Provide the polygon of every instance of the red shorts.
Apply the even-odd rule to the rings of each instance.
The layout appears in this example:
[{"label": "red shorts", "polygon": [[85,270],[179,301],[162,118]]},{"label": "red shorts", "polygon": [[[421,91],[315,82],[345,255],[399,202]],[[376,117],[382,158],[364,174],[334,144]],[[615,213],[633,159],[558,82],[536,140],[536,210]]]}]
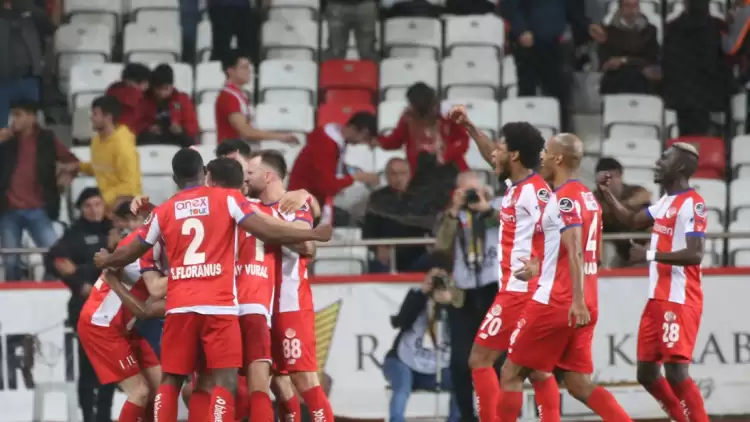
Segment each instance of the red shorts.
[{"label": "red shorts", "polygon": [[504,351],[508,350],[510,337],[520,319],[528,299],[528,295],[524,293],[510,293],[504,292],[496,295],[495,299],[480,326],[475,338],[474,343],[497,351]]},{"label": "red shorts", "polygon": [[240,368],[242,364],[242,341],[238,317],[234,315],[205,315],[192,313],[175,313],[166,315],[162,337],[162,351],[163,371],[170,374],[183,375],[190,375],[201,366],[201,358],[205,356],[205,365],[206,369]]},{"label": "red shorts", "polygon": [[315,314],[313,310],[302,310],[289,312],[278,312],[273,315],[271,334],[272,355],[277,373],[306,372],[317,372],[318,368],[317,364],[315,326]]},{"label": "red shorts", "polygon": [[528,304],[515,332],[512,336],[508,357],[514,364],[544,372],[551,372],[557,367],[567,371],[589,374],[593,373],[593,366],[592,349],[594,329],[598,316],[596,310],[591,311],[591,321],[588,325],[578,328],[569,326],[568,319],[568,308],[553,307],[532,300]]},{"label": "red shorts", "polygon": [[243,368],[256,361],[272,361],[271,348],[271,334],[267,319],[265,315],[257,314],[247,314],[239,317],[243,348]]},{"label": "red shorts", "polygon": [[638,334],[637,361],[663,363],[667,362],[680,363],[687,363],[691,361],[701,320],[702,310],[679,304],[661,300],[648,300],[642,315]]},{"label": "red shorts", "polygon": [[160,365],[158,358],[149,344],[141,337],[135,333],[125,334],[109,327],[100,327],[80,320],[78,327],[78,334],[79,340],[94,369],[101,384],[118,383],[138,374],[144,369],[155,367]]}]

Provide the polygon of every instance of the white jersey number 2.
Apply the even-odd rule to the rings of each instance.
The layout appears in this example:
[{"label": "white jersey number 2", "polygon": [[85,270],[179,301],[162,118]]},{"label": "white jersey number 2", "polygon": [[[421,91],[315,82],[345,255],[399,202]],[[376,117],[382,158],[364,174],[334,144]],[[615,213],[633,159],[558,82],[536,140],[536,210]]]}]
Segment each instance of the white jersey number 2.
[{"label": "white jersey number 2", "polygon": [[188,218],[183,223],[181,231],[181,234],[185,236],[193,236],[184,255],[183,265],[195,265],[204,264],[206,260],[205,252],[197,252],[204,240],[205,234],[204,226],[200,219],[192,218]]}]

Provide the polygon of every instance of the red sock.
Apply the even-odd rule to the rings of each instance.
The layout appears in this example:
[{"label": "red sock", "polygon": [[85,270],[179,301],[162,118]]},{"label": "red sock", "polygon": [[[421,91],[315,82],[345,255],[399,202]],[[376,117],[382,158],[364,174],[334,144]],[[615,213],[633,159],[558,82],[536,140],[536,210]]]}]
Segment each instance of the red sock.
[{"label": "red sock", "polygon": [[643,387],[654,397],[670,418],[672,420],[676,422],[687,422],[682,405],[669,384],[664,377],[660,377],[654,382]]},{"label": "red sock", "polygon": [[208,420],[210,401],[211,403],[211,396],[208,392],[196,389],[191,394],[188,405],[188,422],[204,422]]},{"label": "red sock", "polygon": [[301,393],[303,399],[308,408],[312,420],[318,422],[334,422],[334,415],[330,403],[321,386],[316,386]]},{"label": "red sock", "polygon": [[523,393],[520,391],[511,391],[501,390],[500,397],[500,403],[498,407],[499,422],[517,422],[521,413],[523,402]]},{"label": "red sock", "polygon": [[158,389],[155,397],[154,406],[154,419],[163,422],[177,422],[178,404],[179,389],[175,386],[170,384],[162,384]]},{"label": "red sock", "polygon": [[676,395],[681,401],[686,412],[686,419],[692,422],[710,422],[704,406],[704,402],[700,391],[692,378],[687,378],[677,385],[673,387]]},{"label": "red sock", "polygon": [[144,408],[133,403],[128,401],[123,404],[120,414],[118,418],[118,422],[143,422],[143,418],[145,413],[145,409]]},{"label": "red sock", "polygon": [[281,422],[301,422],[301,409],[299,401],[296,396],[292,396],[289,400],[285,401],[279,401],[279,418]]},{"label": "red sock", "polygon": [[211,395],[208,418],[209,421],[228,421],[235,416],[235,404],[234,395],[224,388],[219,386],[215,386]]},{"label": "red sock", "polygon": [[632,420],[623,409],[609,391],[599,386],[590,395],[587,405],[590,408],[602,418],[604,422],[632,422]]},{"label": "red sock", "polygon": [[148,405],[146,406],[143,421],[146,422],[153,422],[154,420],[154,405],[153,401],[149,401]]},{"label": "red sock", "polygon": [[560,400],[560,392],[556,381],[553,376],[550,376],[543,381],[532,384],[535,392],[535,396],[539,414],[539,419],[544,422],[560,422],[561,419],[560,410],[561,405]]},{"label": "red sock", "polygon": [[274,414],[273,405],[270,397],[267,393],[260,391],[252,391],[249,396],[250,414],[249,419],[254,422],[274,422]]},{"label": "red sock", "polygon": [[472,378],[477,399],[477,410],[480,422],[496,422],[500,395],[500,387],[496,372],[492,367],[486,367],[484,368],[471,369]]}]

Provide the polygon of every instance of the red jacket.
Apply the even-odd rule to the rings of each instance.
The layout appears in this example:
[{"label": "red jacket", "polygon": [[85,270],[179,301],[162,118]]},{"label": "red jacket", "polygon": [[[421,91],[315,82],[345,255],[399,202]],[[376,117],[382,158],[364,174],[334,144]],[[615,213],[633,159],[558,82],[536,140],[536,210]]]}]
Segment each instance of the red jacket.
[{"label": "red jacket", "polygon": [[300,152],[294,163],[289,176],[288,190],[305,189],[318,200],[320,204],[325,203],[326,199],[334,196],[354,182],[353,177],[346,172],[346,167],[343,161],[342,150],[346,146],[338,124],[329,123],[324,126],[318,127],[308,135],[306,144]]},{"label": "red jacket", "polygon": [[[417,164],[417,157],[422,150],[421,145],[434,141],[425,135],[425,131],[412,122],[408,114],[403,114],[396,127],[389,135],[378,137],[378,142],[383,149],[388,150],[400,149],[405,145],[407,157],[411,167],[413,174]],[[441,116],[438,122],[438,129],[444,144],[443,158],[446,163],[454,162],[460,172],[468,169],[464,156],[469,146],[469,138],[468,133],[464,127]]]},{"label": "red jacket", "polygon": [[[188,95],[175,89],[169,99],[169,107],[171,122],[181,126],[185,134],[193,138],[197,137],[200,130],[195,106]],[[152,95],[145,95],[143,102],[143,111],[141,116],[142,120],[140,125],[144,130],[156,123],[157,105],[157,101]]]},{"label": "red jacket", "polygon": [[106,92],[106,96],[112,96],[118,99],[121,105],[121,113],[117,123],[126,125],[135,134],[140,133],[147,126],[142,126],[143,122],[142,114],[143,110],[144,96],[141,90],[124,82],[120,81],[110,85]]}]

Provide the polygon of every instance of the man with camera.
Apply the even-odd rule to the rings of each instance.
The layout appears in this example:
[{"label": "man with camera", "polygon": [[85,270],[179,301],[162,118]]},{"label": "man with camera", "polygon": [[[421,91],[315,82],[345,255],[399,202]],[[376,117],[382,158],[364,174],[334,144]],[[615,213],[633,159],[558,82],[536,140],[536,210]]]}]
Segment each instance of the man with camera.
[{"label": "man with camera", "polygon": [[488,190],[474,171],[459,173],[451,204],[442,217],[437,230],[435,252],[447,254],[456,290],[452,308],[448,308],[448,316],[452,346],[451,361],[450,365],[454,390],[463,421],[475,421],[472,376],[468,364],[469,354],[477,331],[497,292],[498,266],[497,260],[498,212],[499,202],[491,197]]},{"label": "man with camera", "polygon": [[[427,273],[421,287],[410,290],[403,302],[397,315],[391,316],[391,326],[400,330],[391,349],[386,355],[383,366],[383,371],[392,391],[389,407],[389,422],[403,422],[408,398],[413,390],[434,390],[451,391],[451,377],[448,365],[451,356],[449,331],[444,310],[449,307],[453,298],[451,279],[445,270],[434,268]],[[458,422],[459,414],[454,394],[452,394],[448,422]]]}]

